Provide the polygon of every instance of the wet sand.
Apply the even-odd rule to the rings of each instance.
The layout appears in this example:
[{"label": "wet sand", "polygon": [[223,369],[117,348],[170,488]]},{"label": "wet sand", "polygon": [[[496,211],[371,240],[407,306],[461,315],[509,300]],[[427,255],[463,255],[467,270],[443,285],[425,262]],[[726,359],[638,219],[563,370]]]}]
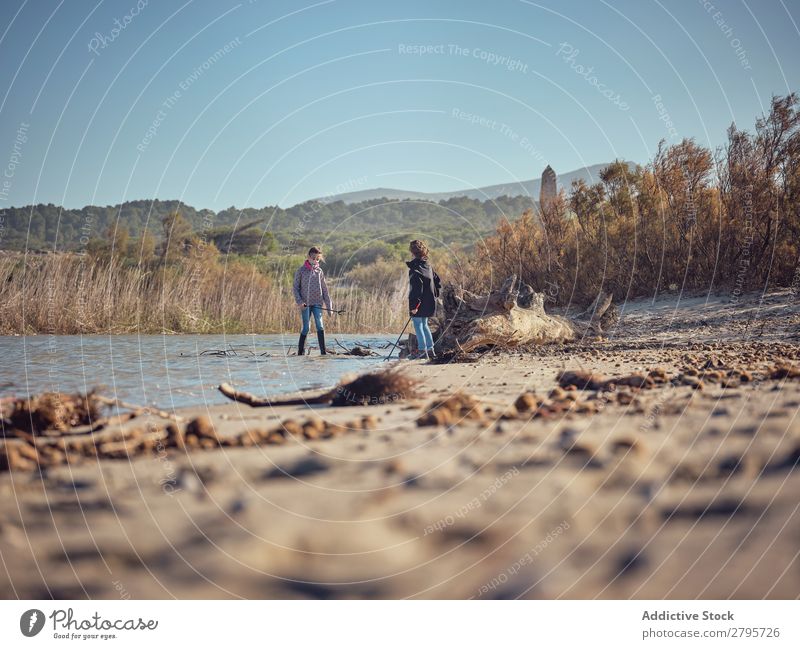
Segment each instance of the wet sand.
[{"label": "wet sand", "polygon": [[[383,405],[350,407],[294,406],[255,408],[237,403],[179,410],[185,421],[207,414],[221,436],[316,416],[346,427],[328,440],[292,436],[283,444],[187,451],[167,448],[155,455],[56,467],[40,473],[0,473],[0,596],[13,598],[798,598],[800,590],[800,379],[772,376],[775,366],[800,366],[800,301],[785,290],[767,296],[664,298],[626,304],[619,325],[603,339],[503,354],[489,353],[476,363],[436,365],[418,361],[400,363],[420,384],[421,398]],[[660,368],[669,377],[720,370],[720,380],[668,381],[643,390],[553,392],[561,370],[585,370],[613,377]],[[489,411],[483,417],[427,427],[416,424],[430,402],[460,390],[478,398]],[[526,391],[549,403],[594,403],[591,408],[570,407],[508,416],[511,405]],[[366,414],[376,417],[373,429],[348,429]],[[747,372],[730,381],[723,376],[729,367]]]}]

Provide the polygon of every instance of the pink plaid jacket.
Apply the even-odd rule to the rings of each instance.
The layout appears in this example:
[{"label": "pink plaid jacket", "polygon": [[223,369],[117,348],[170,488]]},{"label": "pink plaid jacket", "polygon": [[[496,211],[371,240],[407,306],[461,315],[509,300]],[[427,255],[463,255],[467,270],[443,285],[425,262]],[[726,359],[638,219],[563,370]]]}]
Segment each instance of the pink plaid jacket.
[{"label": "pink plaid jacket", "polygon": [[295,273],[293,284],[293,293],[295,301],[299,305],[305,304],[310,306],[324,304],[329,310],[333,310],[332,303],[322,269],[318,266],[312,267],[305,263]]}]

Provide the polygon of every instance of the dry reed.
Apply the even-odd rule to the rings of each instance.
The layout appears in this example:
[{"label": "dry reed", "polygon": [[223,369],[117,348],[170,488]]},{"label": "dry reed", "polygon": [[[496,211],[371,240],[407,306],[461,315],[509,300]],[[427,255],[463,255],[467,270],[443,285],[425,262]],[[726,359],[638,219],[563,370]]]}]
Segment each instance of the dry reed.
[{"label": "dry reed", "polygon": [[[291,287],[266,277],[250,265],[187,262],[179,266],[169,265],[149,269],[116,263],[95,262],[90,257],[71,254],[28,255],[13,253],[0,255],[0,301],[4,307],[0,313],[0,334],[193,333],[272,333],[300,330],[300,315],[291,294]],[[332,333],[367,333],[399,330],[405,320],[405,281],[400,281],[383,291],[365,291],[355,286],[338,286],[335,277],[331,282],[334,308],[345,310],[341,315],[325,314],[325,329]]]}]

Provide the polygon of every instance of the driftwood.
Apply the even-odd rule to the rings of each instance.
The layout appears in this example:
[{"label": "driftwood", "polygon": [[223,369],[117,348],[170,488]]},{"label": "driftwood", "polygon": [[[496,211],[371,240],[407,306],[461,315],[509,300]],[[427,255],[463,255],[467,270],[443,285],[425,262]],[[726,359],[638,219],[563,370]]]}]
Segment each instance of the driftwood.
[{"label": "driftwood", "polygon": [[390,368],[353,377],[343,378],[334,389],[307,391],[270,398],[259,397],[250,393],[239,391],[229,384],[224,383],[219,386],[220,393],[233,400],[255,407],[319,404],[328,404],[335,406],[380,405],[414,397],[416,381],[395,368]]},{"label": "driftwood", "polygon": [[600,331],[605,331],[616,325],[619,320],[619,312],[616,305],[612,304],[612,295],[601,292],[596,297],[594,301],[582,312],[572,317],[580,321],[591,321],[599,324]]},{"label": "driftwood", "polygon": [[336,393],[335,390],[317,391],[311,391],[299,393],[295,395],[285,395],[272,398],[267,398],[259,397],[250,393],[237,390],[228,383],[222,383],[218,388],[223,395],[234,401],[247,404],[252,407],[264,407],[294,405],[317,404],[328,403],[332,401]]},{"label": "driftwood", "polygon": [[[148,406],[142,406],[125,402],[115,398],[111,398],[100,395],[95,395],[95,398],[100,402],[106,405],[129,409],[133,411],[134,416],[143,415],[153,415],[162,418],[180,422],[183,421],[183,417],[172,413]],[[115,423],[113,420],[111,423]]]},{"label": "driftwood", "polygon": [[505,280],[500,288],[485,296],[479,296],[453,286],[444,287],[442,298],[444,316],[435,336],[437,347],[444,351],[457,349],[466,354],[479,347],[488,346],[512,347],[522,345],[576,340],[587,335],[598,335],[604,331],[600,321],[611,306],[611,295],[600,294],[591,307],[580,316],[569,318],[546,314],[544,308],[544,295],[533,291],[529,285],[519,282],[513,274]]}]

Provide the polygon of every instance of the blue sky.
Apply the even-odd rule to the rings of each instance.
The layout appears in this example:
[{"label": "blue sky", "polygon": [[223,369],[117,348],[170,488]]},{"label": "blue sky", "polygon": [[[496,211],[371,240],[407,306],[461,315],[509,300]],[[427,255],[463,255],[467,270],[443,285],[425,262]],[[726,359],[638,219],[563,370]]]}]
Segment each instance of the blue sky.
[{"label": "blue sky", "polygon": [[660,139],[672,143],[689,136],[710,147],[721,145],[731,121],[747,129],[769,104],[770,96],[800,89],[800,3],[796,0],[665,0],[417,1],[300,0],[267,2],[116,0],[77,2],[4,0],[0,28],[0,161],[5,171],[3,198],[6,206],[43,202],[75,207],[137,199],[180,199],[199,208],[291,205],[305,199],[371,187],[396,187],[421,191],[446,191],[533,178],[548,164],[561,171],[620,158],[646,163]]}]

